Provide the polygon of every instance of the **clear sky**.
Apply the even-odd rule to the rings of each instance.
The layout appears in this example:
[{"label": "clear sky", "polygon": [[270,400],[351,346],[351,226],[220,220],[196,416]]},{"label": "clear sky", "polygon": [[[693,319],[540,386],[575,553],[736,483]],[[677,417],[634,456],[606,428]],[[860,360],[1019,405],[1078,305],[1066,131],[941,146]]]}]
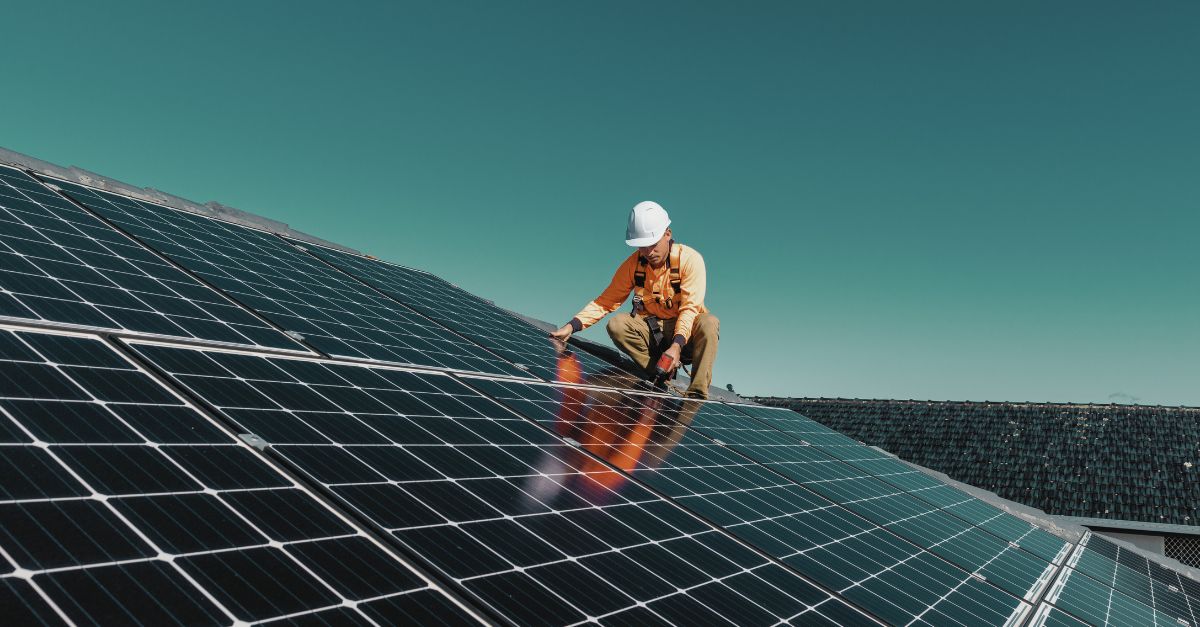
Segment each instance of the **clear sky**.
[{"label": "clear sky", "polygon": [[[387,259],[429,270],[508,307],[561,324],[601,290],[628,250],[622,240],[627,211],[637,200],[656,199],[672,213],[678,239],[701,250],[709,266],[709,306],[723,321],[715,382],[748,394],[939,399],[1200,404],[1200,245],[1200,2],[1178,2],[522,2],[322,3],[282,2],[8,3],[0,26],[0,146],[202,201],[218,200]],[[602,327],[585,334],[606,341]]]}]

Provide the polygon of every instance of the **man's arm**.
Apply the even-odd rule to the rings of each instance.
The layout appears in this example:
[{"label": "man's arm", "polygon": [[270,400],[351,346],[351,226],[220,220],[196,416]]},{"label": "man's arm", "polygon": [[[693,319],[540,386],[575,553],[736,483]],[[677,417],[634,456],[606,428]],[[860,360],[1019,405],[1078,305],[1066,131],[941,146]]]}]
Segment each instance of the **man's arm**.
[{"label": "man's arm", "polygon": [[594,324],[610,313],[618,309],[624,302],[634,287],[634,278],[637,262],[637,254],[635,253],[625,260],[617,269],[608,287],[594,300],[590,302],[565,325],[551,334],[551,336],[564,341],[569,338],[572,333],[580,331]]},{"label": "man's arm", "polygon": [[681,347],[689,341],[695,319],[703,305],[706,289],[706,268],[702,256],[697,252],[692,250],[690,255],[681,260],[681,281],[679,298],[680,302],[679,314],[675,327],[674,343]]}]

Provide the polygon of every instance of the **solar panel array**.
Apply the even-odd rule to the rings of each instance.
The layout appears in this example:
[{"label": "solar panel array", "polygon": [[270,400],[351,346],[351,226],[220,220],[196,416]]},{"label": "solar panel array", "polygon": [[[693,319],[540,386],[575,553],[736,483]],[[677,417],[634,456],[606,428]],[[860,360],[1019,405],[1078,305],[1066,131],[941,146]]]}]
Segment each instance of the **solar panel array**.
[{"label": "solar panel array", "polygon": [[380,289],[389,295],[470,338],[497,354],[525,367],[527,371],[545,380],[584,383],[591,379],[599,379],[606,385],[632,387],[639,379],[589,353],[567,349],[568,355],[564,355],[564,347],[547,337],[547,333],[486,301],[428,273],[324,247],[304,245],[313,254]]},{"label": "solar panel array", "polygon": [[477,601],[521,623],[570,624],[599,619],[609,623],[770,624],[794,619],[868,622],[865,617],[686,512],[559,441],[548,433],[446,375],[155,346],[137,346],[138,352],[237,425],[268,443],[274,454],[397,541]]},{"label": "solar panel array", "polygon": [[[637,397],[616,393],[599,393],[564,403],[564,391],[542,386],[480,381],[481,389],[534,419],[553,426],[596,452],[613,452],[615,463],[649,486],[719,524],[741,538],[888,621],[902,624],[921,619],[938,622],[949,619],[978,624],[1003,624],[1030,611],[1018,595],[1008,594],[961,568],[822,494],[822,483],[833,483],[840,474],[835,463],[827,464],[816,482],[795,480],[751,458],[729,441],[730,431],[721,427],[723,405],[656,397]],[[969,548],[950,546],[952,556]]]},{"label": "solar panel array", "polygon": [[634,392],[629,373],[586,354],[559,351],[536,327],[432,275],[61,180],[60,195],[19,170],[0,168],[0,558],[0,612],[12,624],[472,624],[648,624],[1199,625],[1200,583],[1094,535],[1075,545],[932,478],[907,464],[789,411]]},{"label": "solar panel array", "polygon": [[[902,493],[915,498],[905,500],[932,514],[945,526],[960,527],[964,524],[978,526],[971,541],[975,545],[1010,543],[1046,562],[1060,563],[1069,550],[1068,543],[1030,523],[1022,521],[960,491],[886,454],[871,448],[791,411],[753,405],[732,405],[738,412],[758,419],[767,429],[759,428],[747,438],[744,446],[754,451],[765,463],[786,466],[787,470],[804,478],[803,464],[788,463],[797,453],[803,458],[805,449],[818,451],[813,455],[818,462],[837,460],[849,467],[854,486],[850,492],[867,489],[873,493],[889,493],[889,499],[894,500]],[[730,428],[734,434],[748,435],[744,421],[734,419]]]},{"label": "solar panel array", "polygon": [[5,562],[0,591],[5,623],[220,624],[287,618],[308,620],[381,618],[382,625],[441,613],[465,623],[471,617],[438,587],[343,516],[323,503],[98,338],[0,329],[0,368],[4,383],[0,412],[0,546]]},{"label": "solar panel array", "polygon": [[302,346],[219,294],[20,171],[0,165],[0,316],[11,318],[303,351]]},{"label": "solar panel array", "polygon": [[265,232],[66,182],[55,182],[73,198],[289,332],[302,336],[305,342],[328,355],[526,377],[522,371],[453,334],[401,304],[378,293],[286,243],[281,237]]}]

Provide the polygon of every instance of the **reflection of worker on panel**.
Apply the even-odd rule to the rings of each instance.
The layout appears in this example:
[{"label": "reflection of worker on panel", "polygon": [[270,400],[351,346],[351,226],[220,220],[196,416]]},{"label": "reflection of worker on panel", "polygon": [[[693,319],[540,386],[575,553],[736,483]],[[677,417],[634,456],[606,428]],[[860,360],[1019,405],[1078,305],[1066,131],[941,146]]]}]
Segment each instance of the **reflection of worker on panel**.
[{"label": "reflection of worker on panel", "polygon": [[[583,449],[623,472],[659,467],[677,444],[700,406],[700,402],[660,396],[627,396],[617,391],[562,387],[555,425],[556,432],[563,437],[575,440]],[[567,465],[584,474],[572,476],[568,484],[565,477],[531,477],[526,489],[548,505],[561,489],[569,489],[591,502],[607,502],[626,485],[627,475],[613,471],[606,465],[573,449],[555,451],[538,469],[550,476],[564,471]],[[619,372],[598,375],[588,383],[606,387],[621,377]],[[560,374],[571,373],[574,355],[568,354],[560,359]]]},{"label": "reflection of worker on panel", "polygon": [[597,322],[620,307],[630,293],[634,292],[633,309],[628,316],[618,315],[610,319],[607,330],[615,345],[629,356],[653,379],[659,378],[651,365],[658,361],[657,368],[671,378],[681,364],[692,363],[691,383],[687,391],[688,397],[707,398],[719,337],[719,320],[705,309],[706,273],[703,258],[696,250],[673,241],[668,213],[656,203],[645,200],[634,207],[629,218],[625,243],[638,249],[623,262],[602,294],[583,308],[570,322],[552,333],[552,337],[565,342],[572,334]]}]

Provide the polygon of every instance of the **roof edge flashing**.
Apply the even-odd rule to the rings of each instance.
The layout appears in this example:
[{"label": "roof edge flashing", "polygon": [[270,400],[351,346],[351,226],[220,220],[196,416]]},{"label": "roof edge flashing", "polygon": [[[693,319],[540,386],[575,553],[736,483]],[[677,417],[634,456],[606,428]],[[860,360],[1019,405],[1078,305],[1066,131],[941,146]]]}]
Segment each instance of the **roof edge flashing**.
[{"label": "roof edge flashing", "polygon": [[1057,516],[1057,518],[1076,524],[1094,528],[1104,528],[1113,530],[1149,532],[1157,534],[1172,534],[1177,535],[1200,536],[1200,526],[1183,525],[1167,523],[1158,523],[1097,517]]},{"label": "roof edge flashing", "polygon": [[207,217],[220,219],[250,227],[357,254],[363,254],[352,248],[331,242],[293,229],[285,223],[212,201],[203,204],[149,187],[143,188],[98,174],[77,166],[65,167],[14,151],[0,147],[0,162],[38,173],[66,180]]}]

